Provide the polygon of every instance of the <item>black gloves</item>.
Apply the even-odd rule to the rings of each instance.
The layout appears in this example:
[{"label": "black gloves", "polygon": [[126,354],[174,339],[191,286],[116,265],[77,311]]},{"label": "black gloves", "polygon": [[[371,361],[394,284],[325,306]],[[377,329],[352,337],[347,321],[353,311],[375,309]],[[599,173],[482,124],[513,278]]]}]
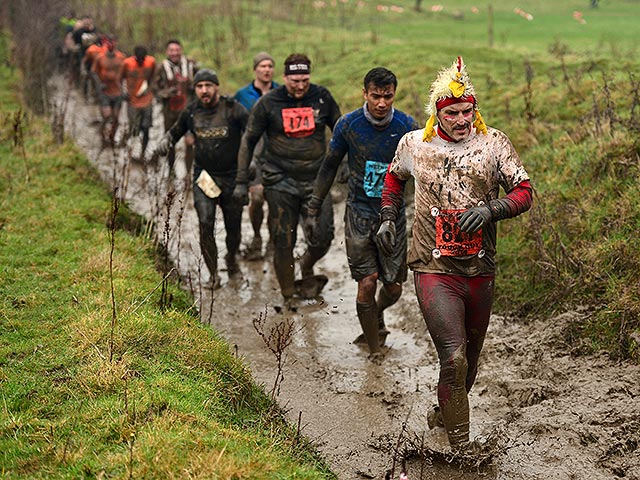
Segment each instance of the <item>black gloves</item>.
[{"label": "black gloves", "polygon": [[462,232],[471,233],[475,232],[492,221],[492,213],[490,209],[487,205],[481,205],[479,206],[473,207],[459,214],[458,221],[458,225]]},{"label": "black gloves", "polygon": [[302,223],[302,228],[306,239],[309,246],[317,246],[317,231],[319,223],[320,209],[323,201],[313,195],[305,208],[305,214]]},{"label": "black gloves", "polygon": [[232,196],[234,201],[239,203],[241,205],[248,205],[249,201],[248,192],[248,187],[246,183],[236,183]]},{"label": "black gloves", "polygon": [[398,208],[394,205],[382,207],[380,213],[380,226],[376,234],[376,238],[378,242],[378,246],[382,254],[388,257],[393,254],[396,241],[396,234],[395,221],[398,214]]},{"label": "black gloves", "polygon": [[382,254],[387,257],[392,256],[396,242],[396,234],[395,221],[387,220],[382,222],[377,232],[376,237]]}]

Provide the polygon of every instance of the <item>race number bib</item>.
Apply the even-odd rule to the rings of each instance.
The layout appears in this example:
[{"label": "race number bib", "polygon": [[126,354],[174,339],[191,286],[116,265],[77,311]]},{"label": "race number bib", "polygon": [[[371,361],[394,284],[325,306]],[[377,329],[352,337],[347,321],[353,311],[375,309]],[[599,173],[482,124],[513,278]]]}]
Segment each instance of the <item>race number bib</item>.
[{"label": "race number bib", "polygon": [[313,109],[310,107],[300,107],[296,108],[288,108],[282,110],[283,125],[285,134],[290,137],[297,138],[306,137],[312,135],[315,130],[315,120],[313,114]]},{"label": "race number bib", "polygon": [[462,232],[458,225],[458,214],[465,210],[439,210],[435,216],[436,224],[435,234],[436,248],[440,255],[445,256],[465,256],[478,254],[482,248],[482,229],[472,233]]},{"label": "race number bib", "polygon": [[382,192],[385,175],[388,168],[388,164],[380,162],[370,161],[366,161],[363,183],[364,191],[368,197],[379,198],[382,196]]}]

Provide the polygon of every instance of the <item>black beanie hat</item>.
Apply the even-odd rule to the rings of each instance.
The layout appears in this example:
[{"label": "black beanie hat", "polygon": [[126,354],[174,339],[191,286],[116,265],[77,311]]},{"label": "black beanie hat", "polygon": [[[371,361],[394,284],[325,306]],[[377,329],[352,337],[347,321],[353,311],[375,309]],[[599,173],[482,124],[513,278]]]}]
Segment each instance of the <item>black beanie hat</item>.
[{"label": "black beanie hat", "polygon": [[209,81],[219,86],[219,81],[216,72],[212,70],[208,69],[201,69],[195,74],[193,82],[194,86],[198,83],[204,81]]}]

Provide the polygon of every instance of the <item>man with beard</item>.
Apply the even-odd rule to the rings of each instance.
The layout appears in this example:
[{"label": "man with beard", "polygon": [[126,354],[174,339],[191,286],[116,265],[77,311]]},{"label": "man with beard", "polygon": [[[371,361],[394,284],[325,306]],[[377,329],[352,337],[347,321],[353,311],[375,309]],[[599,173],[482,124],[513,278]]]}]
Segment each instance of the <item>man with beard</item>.
[{"label": "man with beard", "polygon": [[[410,116],[393,108],[397,85],[397,78],[389,69],[378,67],[369,71],[364,78],[364,106],[341,117],[334,129],[328,153],[316,178],[314,191],[308,206],[310,235],[315,236],[317,228],[316,221],[322,203],[330,191],[343,157],[348,154],[349,178],[348,182],[349,190],[345,218],[345,238],[347,257],[352,277],[357,281],[356,311],[363,333],[353,343],[367,343],[372,360],[379,359],[382,355],[381,348],[389,332],[384,324],[383,311],[398,301],[402,291],[402,284],[406,279],[406,222],[403,202],[396,223],[397,243],[391,258],[382,255],[377,244],[375,234],[379,225],[380,205],[384,176],[394,155],[397,144],[405,133],[418,128],[416,121]],[[378,279],[383,283],[376,298]]]},{"label": "man with beard", "polygon": [[[476,93],[460,56],[451,67],[441,70],[431,87],[427,113],[429,117],[425,129],[407,133],[399,143],[393,160],[386,175],[382,194],[381,225],[377,233],[383,252],[391,256],[397,243],[396,221],[400,213],[405,182],[413,175],[415,182],[415,214],[412,243],[408,255],[408,265],[414,272],[414,280],[418,302],[439,358],[440,372],[437,392],[439,407],[429,415],[430,427],[437,425],[445,427],[452,450],[466,449],[469,442],[469,411],[468,394],[476,378],[478,361],[489,322],[494,286],[497,221],[517,216],[530,208],[532,201],[532,190],[528,175],[508,137],[502,132],[486,126],[478,109]],[[501,186],[507,195],[498,198]]]},{"label": "man with beard", "polygon": [[[161,63],[157,71],[155,82],[156,96],[161,100],[165,132],[169,130],[179,117],[180,113],[191,99],[193,90],[193,77],[197,70],[195,62],[184,55],[181,43],[174,38],[166,42],[166,58]],[[193,154],[194,136],[188,132],[185,136],[185,165],[188,176],[191,172],[193,161]],[[175,160],[175,148],[172,147],[168,155],[169,166],[172,170]]]},{"label": "man with beard", "polygon": [[195,137],[194,180],[193,192],[195,208],[199,219],[200,247],[211,277],[211,286],[214,290],[222,285],[218,272],[218,254],[215,236],[215,222],[217,205],[221,206],[226,232],[226,261],[227,273],[231,277],[240,273],[236,257],[240,242],[242,205],[234,200],[232,195],[234,190],[237,171],[237,157],[243,130],[246,126],[249,114],[241,104],[231,98],[219,95],[219,81],[216,73],[208,69],[201,69],[194,75],[194,88],[197,99],[190,103],[180,114],[176,122],[163,137],[153,154],[154,158],[167,155],[178,140],[189,131]]},{"label": "man with beard", "polygon": [[[264,200],[263,187],[261,177],[261,158],[264,147],[264,138],[256,145],[250,166],[249,203],[248,210],[254,236],[246,252],[246,260],[257,260],[262,258],[262,246],[261,227],[264,216],[263,208]],[[279,86],[273,79],[274,69],[274,61],[271,55],[266,52],[260,52],[254,56],[253,62],[254,80],[236,92],[234,98],[250,111],[259,98],[273,89]],[[270,241],[266,249],[273,246]]]},{"label": "man with beard", "polygon": [[[103,145],[109,144],[113,145],[114,138],[118,125],[118,120],[122,102],[121,79],[120,75],[125,56],[123,53],[116,49],[116,39],[112,36],[104,36],[102,42],[106,49],[106,52],[102,53],[94,60],[91,71],[99,101],[102,120],[100,129]],[[106,129],[110,121],[111,127]]]},{"label": "man with beard", "polygon": [[313,240],[306,238],[307,250],[300,260],[301,274],[303,282],[297,289],[295,279],[294,258],[293,254],[299,220],[307,217],[307,204],[312,194],[314,181],[325,155],[326,148],[325,127],[333,128],[340,115],[340,109],[328,90],[310,82],[311,62],[305,54],[291,54],[285,59],[284,84],[260,98],[252,109],[247,129],[243,137],[238,160],[238,173],[234,195],[243,204],[248,204],[248,169],[253,152],[262,135],[266,135],[262,178],[265,198],[269,206],[268,220],[269,232],[274,244],[274,267],[286,308],[293,310],[292,298],[297,293],[305,297],[316,297],[326,282],[326,277],[314,276],[313,267],[328,251],[333,237],[333,207],[330,198],[326,198],[320,209],[319,220],[320,225],[318,238]]}]

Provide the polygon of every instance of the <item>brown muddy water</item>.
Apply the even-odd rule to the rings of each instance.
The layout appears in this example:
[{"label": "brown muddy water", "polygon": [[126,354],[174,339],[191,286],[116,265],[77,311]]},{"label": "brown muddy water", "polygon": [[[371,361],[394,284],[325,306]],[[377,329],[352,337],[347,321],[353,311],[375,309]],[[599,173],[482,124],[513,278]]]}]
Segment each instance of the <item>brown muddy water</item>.
[{"label": "brown muddy water", "polygon": [[[229,278],[222,269],[222,288],[212,293],[200,286],[209,280],[197,242],[197,220],[189,188],[184,188],[186,173],[181,160],[183,146],[179,143],[176,179],[169,179],[167,167],[152,168],[128,161],[131,151],[135,156],[140,145],[101,149],[98,133],[99,110],[58,85],[57,106],[67,99],[65,131],[82,148],[108,185],[117,187],[131,209],[156,223],[158,241],[168,246],[169,255],[186,288],[191,289],[202,320],[224,336],[250,366],[256,380],[271,392],[278,376],[277,360],[253,326],[253,320],[262,317],[266,335],[278,325],[291,327],[290,344],[284,350],[283,376],[276,390],[277,398],[289,417],[317,447],[339,479],[398,479],[405,464],[408,480],[490,479],[503,480],[640,479],[640,367],[626,363],[613,363],[604,356],[572,356],[577,346],[565,343],[563,332],[567,325],[580,319],[587,312],[568,312],[550,320],[521,321],[493,315],[480,363],[478,379],[470,395],[472,437],[476,438],[480,450],[465,458],[453,458],[442,429],[428,430],[426,414],[435,401],[438,370],[436,354],[421,317],[410,279],[400,301],[384,313],[390,330],[385,358],[380,366],[368,361],[366,351],[351,343],[360,330],[355,311],[356,283],[350,278],[343,242],[344,195],[334,190],[336,237],[329,253],[316,267],[316,273],[325,273],[330,279],[319,300],[299,301],[296,312],[282,311],[279,291],[270,261],[241,262],[242,277]],[[162,120],[156,107],[149,152],[162,134]],[[245,213],[243,221],[243,244],[251,241],[252,233]],[[218,221],[220,259],[225,253],[221,215]],[[176,195],[167,203],[169,184],[175,186]],[[299,256],[305,249],[300,245],[295,248]],[[263,225],[263,239],[269,237]]]}]

